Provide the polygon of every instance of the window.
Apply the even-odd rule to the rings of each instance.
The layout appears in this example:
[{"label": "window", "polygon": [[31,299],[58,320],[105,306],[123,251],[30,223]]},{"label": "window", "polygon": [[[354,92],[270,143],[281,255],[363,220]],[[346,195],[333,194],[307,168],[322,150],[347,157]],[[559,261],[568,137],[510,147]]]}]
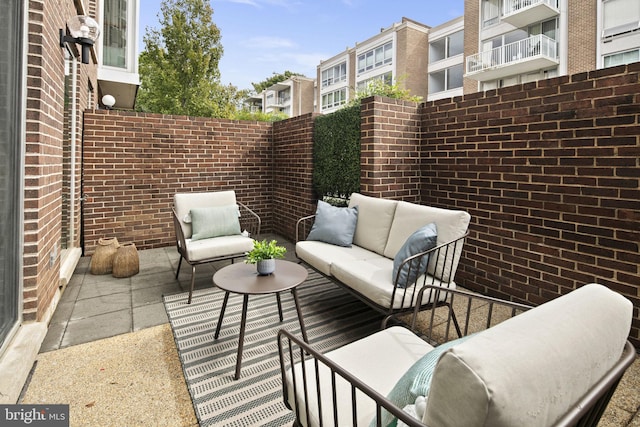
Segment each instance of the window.
[{"label": "window", "polygon": [[104,5],[104,14],[103,65],[121,68],[127,68],[126,60],[127,56],[127,4],[128,0],[105,0]]},{"label": "window", "polygon": [[334,84],[346,81],[347,76],[346,73],[346,62],[342,63],[322,71],[321,80],[322,78],[322,86],[323,88]]},{"label": "window", "polygon": [[431,63],[461,54],[464,52],[464,31],[459,31],[440,39],[430,43],[429,59]]},{"label": "window", "polygon": [[637,0],[605,0],[603,3],[603,37],[610,37],[632,31],[640,28],[640,2]]},{"label": "window", "polygon": [[460,88],[463,86],[463,78],[464,70],[463,63],[449,68],[429,74],[429,94]]},{"label": "window", "polygon": [[391,64],[393,55],[393,43],[390,41],[383,45],[368,51],[358,56],[358,73],[363,73],[385,65]]},{"label": "window", "polygon": [[640,60],[640,50],[637,49],[624,52],[608,55],[604,57],[604,67],[611,67],[619,65],[630,64],[628,63],[636,62]]},{"label": "window", "polygon": [[358,82],[357,87],[357,92],[366,92],[368,88],[369,84],[375,81],[383,81],[387,85],[392,85],[392,72],[388,72],[383,74]]},{"label": "window", "polygon": [[3,12],[0,16],[0,170],[0,215],[3,219],[0,223],[0,348],[6,343],[19,319],[19,294],[21,289],[18,268],[21,264],[19,260],[20,252],[20,218],[22,214],[21,201],[21,187],[20,180],[23,161],[20,153],[22,145],[21,136],[23,129],[22,106],[22,42],[23,26],[22,0],[8,0],[3,2]]},{"label": "window", "polygon": [[482,19],[483,27],[485,27],[496,24],[499,22],[501,6],[501,0],[482,0],[481,6],[482,10]]},{"label": "window", "polygon": [[346,103],[346,87],[338,90],[324,94],[322,96],[322,109],[330,109],[342,105]]}]

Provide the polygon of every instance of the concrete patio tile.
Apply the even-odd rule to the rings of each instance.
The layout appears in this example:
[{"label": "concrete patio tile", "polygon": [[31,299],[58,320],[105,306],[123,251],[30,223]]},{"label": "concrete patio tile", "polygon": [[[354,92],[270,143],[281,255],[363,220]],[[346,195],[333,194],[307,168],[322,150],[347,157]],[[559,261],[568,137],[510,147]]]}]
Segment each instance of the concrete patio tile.
[{"label": "concrete patio tile", "polygon": [[113,278],[109,280],[105,280],[93,283],[84,283],[79,292],[77,298],[79,300],[122,293],[128,293],[131,289],[131,282],[130,278],[118,279]]},{"label": "concrete patio tile", "polygon": [[128,308],[94,316],[70,320],[61,343],[60,348],[66,347],[127,333],[132,331],[132,319],[131,308],[127,307]]},{"label": "concrete patio tile", "polygon": [[165,271],[155,272],[150,272],[146,274],[141,273],[130,278],[131,284],[131,289],[135,290],[144,288],[148,287],[152,287],[171,284],[178,286],[178,282],[175,278],[174,272],[170,270]]},{"label": "concrete patio tile", "polygon": [[96,297],[78,300],[75,305],[70,321],[82,319],[113,312],[121,311],[125,309],[130,310],[131,306],[131,295],[130,291],[109,295],[100,296]]},{"label": "concrete patio tile", "polygon": [[40,353],[56,350],[60,348],[66,329],[68,321],[62,322],[51,322],[48,327],[47,333],[40,347]]},{"label": "concrete patio tile", "polygon": [[168,319],[164,305],[161,301],[160,303],[149,304],[137,307],[133,307],[133,331],[137,331],[143,329],[163,324],[168,323]]},{"label": "concrete patio tile", "polygon": [[181,288],[177,282],[169,284],[163,284],[156,286],[137,289],[132,289],[132,304],[134,308],[137,307],[149,304],[162,303],[162,295],[167,294],[172,294],[181,292]]}]

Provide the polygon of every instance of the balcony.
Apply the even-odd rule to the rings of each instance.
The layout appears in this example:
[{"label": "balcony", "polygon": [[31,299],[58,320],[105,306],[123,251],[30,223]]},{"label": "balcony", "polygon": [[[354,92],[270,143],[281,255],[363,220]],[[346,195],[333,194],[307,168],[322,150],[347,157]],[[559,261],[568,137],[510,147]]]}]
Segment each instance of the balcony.
[{"label": "balcony", "polygon": [[529,24],[546,20],[558,15],[559,13],[557,0],[503,0],[503,14],[501,20],[519,28],[525,27]]},{"label": "balcony", "polygon": [[559,65],[557,57],[557,42],[544,35],[536,35],[525,39],[467,57],[466,62],[466,72],[465,77],[480,81],[488,81],[510,76],[532,72],[542,69]]}]

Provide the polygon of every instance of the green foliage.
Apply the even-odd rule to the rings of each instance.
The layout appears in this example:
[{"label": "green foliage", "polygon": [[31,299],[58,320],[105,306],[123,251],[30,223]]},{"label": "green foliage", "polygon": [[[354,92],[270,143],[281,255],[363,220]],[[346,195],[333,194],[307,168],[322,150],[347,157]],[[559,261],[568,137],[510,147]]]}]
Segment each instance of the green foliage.
[{"label": "green foliage", "polygon": [[220,32],[212,19],[213,11],[208,0],[163,0],[161,4],[160,29],[148,28],[143,40],[146,47],[139,57],[139,68],[141,84],[137,97],[136,109],[140,111],[170,114],[192,115],[210,117],[231,117],[240,101],[247,94],[231,85],[220,84],[219,61],[223,53]]},{"label": "green foliage", "polygon": [[323,116],[319,116],[315,119],[313,141],[314,139],[313,158],[314,156],[313,186],[316,194],[324,198],[347,198],[353,192],[359,191],[360,179],[360,105],[347,108],[343,108],[333,113]]},{"label": "green foliage", "polygon": [[232,118],[236,120],[261,121],[269,122],[273,122],[287,119],[288,117],[286,113],[280,112],[275,112],[265,113],[260,111],[254,112],[244,109],[235,112]]},{"label": "green foliage", "polygon": [[251,251],[247,253],[247,257],[245,262],[249,264],[254,264],[260,261],[268,259],[276,259],[283,258],[286,253],[286,248],[282,246],[278,246],[276,240],[272,240],[268,242],[269,241],[265,240],[260,241],[254,241],[254,247]]},{"label": "green foliage", "polygon": [[261,92],[277,83],[284,81],[294,76],[304,76],[299,73],[295,73],[287,70],[283,73],[279,74],[274,72],[272,76],[260,82],[256,83],[252,82],[252,85],[257,94],[261,93]]},{"label": "green foliage", "polygon": [[423,97],[411,95],[409,90],[401,88],[400,85],[403,79],[398,77],[396,83],[390,84],[380,79],[375,79],[369,82],[364,90],[358,91],[353,99],[346,105],[347,107],[361,104],[362,99],[375,95],[389,98],[406,100],[416,102],[421,102]]}]

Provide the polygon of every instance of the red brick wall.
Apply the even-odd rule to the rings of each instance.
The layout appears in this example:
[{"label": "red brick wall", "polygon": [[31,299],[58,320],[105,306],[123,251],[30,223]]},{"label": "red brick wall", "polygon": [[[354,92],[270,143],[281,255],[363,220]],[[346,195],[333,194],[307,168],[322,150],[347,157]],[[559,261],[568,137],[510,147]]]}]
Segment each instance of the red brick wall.
[{"label": "red brick wall", "polygon": [[628,65],[628,73],[624,66],[547,80],[426,104],[423,124],[425,129],[422,197],[423,203],[469,211],[473,217],[457,279],[460,284],[485,293],[538,304],[590,282],[602,283],[626,296],[635,304],[635,315],[632,338],[639,339],[640,238],[640,63]]},{"label": "red brick wall", "polygon": [[270,123],[224,120],[190,117],[97,110],[85,113],[84,156],[84,192],[88,197],[84,207],[84,224],[85,254],[92,254],[100,237],[117,237],[120,242],[133,241],[139,249],[174,245],[175,238],[171,216],[172,197],[177,192],[235,190],[237,198],[261,216],[264,229],[270,229],[273,192],[273,146],[271,142],[272,127]]},{"label": "red brick wall", "polygon": [[420,141],[421,131],[421,118],[418,105],[412,102],[376,97],[371,97],[362,101],[361,113],[361,192],[371,196],[415,202],[419,202],[420,196],[421,174],[420,166],[421,162]]}]

